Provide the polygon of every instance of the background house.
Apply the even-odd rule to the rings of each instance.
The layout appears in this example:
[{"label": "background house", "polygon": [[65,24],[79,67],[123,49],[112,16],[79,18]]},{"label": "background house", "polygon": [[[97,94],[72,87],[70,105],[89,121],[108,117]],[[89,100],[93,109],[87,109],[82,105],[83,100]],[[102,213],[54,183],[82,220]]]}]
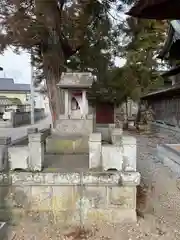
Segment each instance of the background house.
[{"label": "background house", "polygon": [[[2,100],[0,103],[1,106],[4,105],[4,99],[8,99],[12,102],[14,102],[15,98],[17,102],[18,100],[18,105],[29,105],[31,101],[30,96],[30,84],[25,84],[15,83],[13,79],[11,78],[0,78],[0,97]],[[47,110],[47,113],[49,110],[49,105],[47,96],[39,91],[38,89],[35,89],[34,98],[35,108],[43,108]],[[8,100],[6,100],[7,103]]]},{"label": "background house", "polygon": [[16,98],[20,100],[22,104],[25,104],[29,95],[30,95],[30,85],[28,84],[22,84],[14,83],[14,80],[11,78],[0,78],[0,96],[1,96],[9,98]]}]

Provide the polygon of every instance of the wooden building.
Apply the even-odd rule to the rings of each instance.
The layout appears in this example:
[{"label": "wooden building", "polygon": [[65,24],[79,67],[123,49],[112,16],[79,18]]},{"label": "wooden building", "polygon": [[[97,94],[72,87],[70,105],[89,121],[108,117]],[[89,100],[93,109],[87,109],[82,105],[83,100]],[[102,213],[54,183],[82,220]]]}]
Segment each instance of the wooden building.
[{"label": "wooden building", "polygon": [[141,100],[146,102],[150,106],[151,106],[154,113],[154,120],[157,122],[173,126],[180,127],[180,65],[177,64],[178,60],[180,60],[180,20],[174,20],[176,19],[180,19],[180,0],[138,0],[135,4],[130,10],[127,14],[134,17],[148,19],[164,20],[168,20],[169,26],[167,37],[163,48],[158,57],[162,59],[170,60],[169,61],[173,67],[171,70],[167,72],[162,75],[165,79],[171,81],[171,87],[165,85],[164,89],[154,92],[148,94],[142,97]]}]

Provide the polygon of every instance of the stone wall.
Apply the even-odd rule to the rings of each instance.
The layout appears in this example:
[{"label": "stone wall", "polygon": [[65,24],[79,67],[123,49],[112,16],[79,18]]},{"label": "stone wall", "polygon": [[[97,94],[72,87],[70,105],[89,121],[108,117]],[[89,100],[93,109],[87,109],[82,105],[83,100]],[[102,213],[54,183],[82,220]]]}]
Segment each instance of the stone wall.
[{"label": "stone wall", "polygon": [[88,173],[68,173],[64,174],[42,173],[12,173],[8,176],[6,175],[0,176],[2,185],[0,186],[1,206],[0,220],[7,221],[9,216],[12,221],[18,221],[21,216],[28,212],[37,213],[43,222],[45,218],[45,215],[50,222],[50,217],[52,214],[55,221],[59,221],[65,224],[79,224],[94,223],[97,221],[120,222],[125,221],[132,222],[136,221],[136,187],[139,183],[140,177],[138,173],[131,172],[127,173],[118,172],[113,174],[109,173]]},{"label": "stone wall", "polygon": [[[12,126],[15,127],[25,124],[29,124],[31,119],[31,113],[29,112],[14,112],[12,115]],[[44,109],[35,109],[34,112],[35,121],[37,121],[44,118],[45,116],[45,114]]]},{"label": "stone wall", "polygon": [[[26,124],[30,124],[31,118],[31,113],[29,112],[12,112],[11,117],[11,119],[6,121],[1,121],[0,126],[0,128],[8,128],[17,127]],[[34,116],[36,121],[40,120],[46,117],[44,108],[40,109],[35,109]]]}]

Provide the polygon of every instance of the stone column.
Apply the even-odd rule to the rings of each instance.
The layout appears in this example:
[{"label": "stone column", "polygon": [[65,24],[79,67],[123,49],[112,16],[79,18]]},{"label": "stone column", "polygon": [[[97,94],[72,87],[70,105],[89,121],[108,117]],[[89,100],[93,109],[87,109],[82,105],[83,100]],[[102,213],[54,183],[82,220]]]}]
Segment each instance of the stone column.
[{"label": "stone column", "polygon": [[136,138],[131,136],[124,136],[122,137],[123,153],[123,170],[126,171],[136,171],[137,151],[137,149]]},{"label": "stone column", "polygon": [[44,159],[44,138],[42,133],[32,133],[28,135],[29,144],[28,142],[29,150],[29,169],[32,171],[41,171],[43,167]]},{"label": "stone column", "polygon": [[102,167],[101,156],[101,144],[102,144],[101,142],[102,138],[101,133],[91,133],[89,139],[89,166],[90,170],[92,168],[97,168]]},{"label": "stone column", "polygon": [[65,115],[68,119],[69,111],[69,95],[68,90],[65,90]]},{"label": "stone column", "polygon": [[112,128],[111,133],[111,138],[112,144],[119,145],[123,144],[122,143],[122,136],[123,130],[120,128]]},{"label": "stone column", "polygon": [[88,115],[88,107],[86,95],[86,91],[84,89],[82,92],[82,98],[83,112],[83,117],[84,119],[87,113]]},{"label": "stone column", "polygon": [[115,127],[115,123],[111,124],[108,125],[109,137],[110,143],[112,139],[111,140],[112,132],[112,131]]},{"label": "stone column", "polygon": [[0,137],[0,171],[5,171],[9,169],[9,161],[8,150],[8,146],[11,142],[11,138],[9,137]]}]

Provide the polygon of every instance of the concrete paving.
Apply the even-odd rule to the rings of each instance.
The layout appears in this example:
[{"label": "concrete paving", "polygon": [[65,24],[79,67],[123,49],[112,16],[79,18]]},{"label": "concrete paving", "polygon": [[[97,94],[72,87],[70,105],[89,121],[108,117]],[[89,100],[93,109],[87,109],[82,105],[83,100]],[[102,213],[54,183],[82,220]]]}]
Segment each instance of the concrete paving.
[{"label": "concrete paving", "polygon": [[49,116],[44,119],[37,122],[33,125],[25,125],[15,128],[0,128],[0,137],[11,137],[12,143],[16,143],[15,142],[20,140],[24,138],[26,138],[27,134],[27,129],[31,127],[35,127],[41,130],[47,127],[51,124],[51,117]]}]

